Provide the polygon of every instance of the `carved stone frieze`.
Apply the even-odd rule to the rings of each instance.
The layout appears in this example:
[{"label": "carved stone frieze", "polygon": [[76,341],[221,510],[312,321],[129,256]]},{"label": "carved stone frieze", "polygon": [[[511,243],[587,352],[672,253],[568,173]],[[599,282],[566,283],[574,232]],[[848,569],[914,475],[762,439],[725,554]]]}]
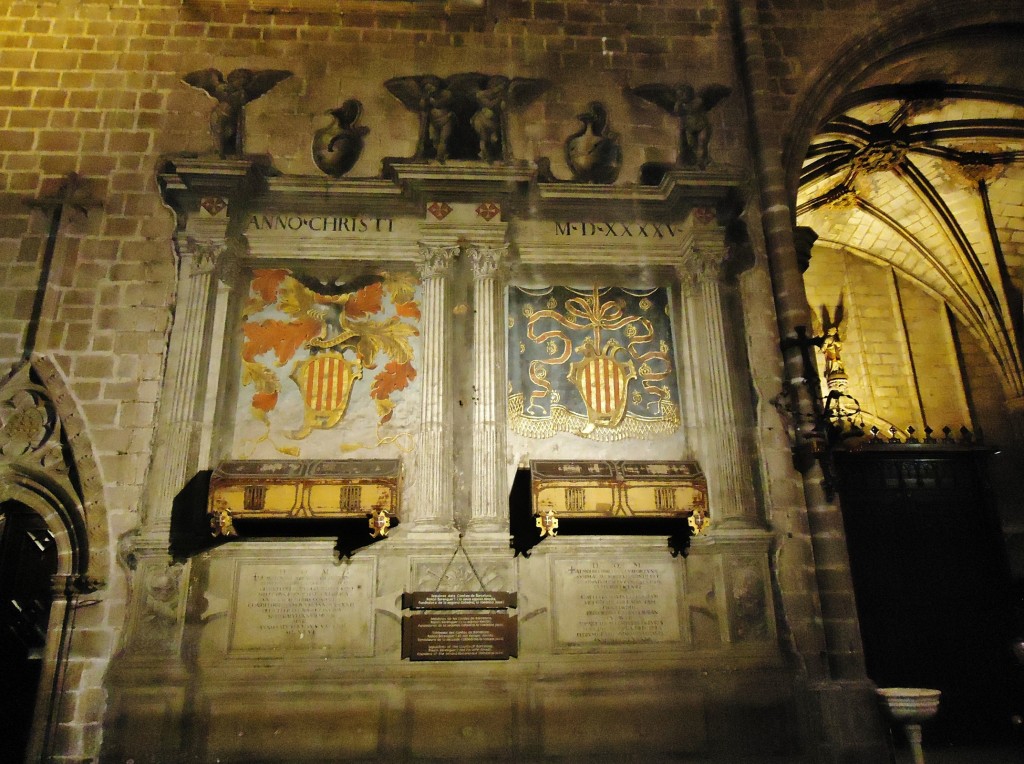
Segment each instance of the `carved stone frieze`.
[{"label": "carved stone frieze", "polygon": [[410,591],[477,591],[482,589],[488,591],[510,591],[514,589],[511,566],[507,560],[482,559],[474,561],[460,554],[453,559],[414,561]]},{"label": "carved stone frieze", "polygon": [[130,651],[171,654],[177,652],[184,620],[185,600],[188,565],[168,563],[164,555],[156,557],[142,556],[131,581],[136,594],[132,598],[131,628],[127,638],[127,645]]},{"label": "carved stone frieze", "polygon": [[730,637],[735,642],[747,642],[767,639],[770,635],[771,625],[770,612],[763,560],[756,558],[733,557],[729,561],[726,569],[730,631]]}]

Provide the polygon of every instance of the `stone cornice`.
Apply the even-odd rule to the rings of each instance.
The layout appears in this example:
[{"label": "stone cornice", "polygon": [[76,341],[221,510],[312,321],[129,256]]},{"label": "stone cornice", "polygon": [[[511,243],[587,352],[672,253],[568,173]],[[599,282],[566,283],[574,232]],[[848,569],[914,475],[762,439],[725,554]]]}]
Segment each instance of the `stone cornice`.
[{"label": "stone cornice", "polygon": [[232,208],[233,225],[243,225],[245,211],[295,211],[341,215],[376,215],[385,210],[392,216],[415,216],[426,201],[499,201],[504,219],[593,220],[608,219],[625,220],[681,221],[696,207],[714,207],[744,191],[747,182],[740,168],[716,167],[705,170],[671,170],[657,186],[628,183],[609,185],[563,182],[538,182],[536,164],[523,161],[492,165],[479,162],[453,161],[445,163],[384,160],[383,177],[333,179],[321,176],[277,174],[266,157],[231,160],[201,159],[184,157],[168,159],[157,176],[164,199],[180,214],[201,214],[205,203],[219,199]]}]

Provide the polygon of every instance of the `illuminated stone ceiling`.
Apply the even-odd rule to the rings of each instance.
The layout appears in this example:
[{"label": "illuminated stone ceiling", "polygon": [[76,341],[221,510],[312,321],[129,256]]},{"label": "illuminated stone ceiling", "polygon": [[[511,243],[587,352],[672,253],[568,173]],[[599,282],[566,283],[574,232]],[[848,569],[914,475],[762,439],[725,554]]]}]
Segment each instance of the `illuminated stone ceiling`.
[{"label": "illuminated stone ceiling", "polygon": [[1024,284],[1024,90],[998,85],[953,84],[932,80],[905,85],[872,85],[849,95],[811,143],[802,171],[797,211],[797,225],[812,227],[819,236],[817,245],[839,248],[879,264],[890,265],[902,275],[945,301],[958,318],[978,336],[1001,372],[1008,397],[1024,395],[1024,371],[1021,360],[1021,289]]}]

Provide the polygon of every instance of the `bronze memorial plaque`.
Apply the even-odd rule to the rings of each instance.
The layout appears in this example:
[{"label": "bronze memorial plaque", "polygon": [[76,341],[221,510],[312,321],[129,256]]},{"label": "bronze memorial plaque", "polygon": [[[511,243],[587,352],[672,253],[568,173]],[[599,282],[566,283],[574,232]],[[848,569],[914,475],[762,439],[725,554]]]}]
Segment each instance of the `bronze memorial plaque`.
[{"label": "bronze memorial plaque", "polygon": [[435,591],[431,592],[403,592],[403,608],[415,610],[497,610],[517,607],[517,596],[515,592],[492,591]]},{"label": "bronze memorial plaque", "polygon": [[403,617],[402,657],[415,661],[502,660],[518,656],[518,629],[517,616],[496,612],[461,612],[451,611],[438,613],[416,613]]}]

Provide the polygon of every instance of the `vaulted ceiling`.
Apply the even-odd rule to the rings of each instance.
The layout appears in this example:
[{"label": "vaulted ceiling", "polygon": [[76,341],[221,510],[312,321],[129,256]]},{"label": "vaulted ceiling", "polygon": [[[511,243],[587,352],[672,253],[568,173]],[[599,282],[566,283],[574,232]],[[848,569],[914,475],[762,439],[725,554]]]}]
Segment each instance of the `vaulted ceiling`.
[{"label": "vaulted ceiling", "polygon": [[797,225],[812,227],[819,236],[817,245],[839,248],[893,269],[945,301],[956,316],[981,340],[999,370],[1008,398],[1024,395],[1024,368],[1021,357],[1022,323],[1021,289],[1024,284],[1024,91],[979,75],[978,82],[927,80],[897,84],[871,83],[847,96],[812,142],[803,165],[797,211]]}]

